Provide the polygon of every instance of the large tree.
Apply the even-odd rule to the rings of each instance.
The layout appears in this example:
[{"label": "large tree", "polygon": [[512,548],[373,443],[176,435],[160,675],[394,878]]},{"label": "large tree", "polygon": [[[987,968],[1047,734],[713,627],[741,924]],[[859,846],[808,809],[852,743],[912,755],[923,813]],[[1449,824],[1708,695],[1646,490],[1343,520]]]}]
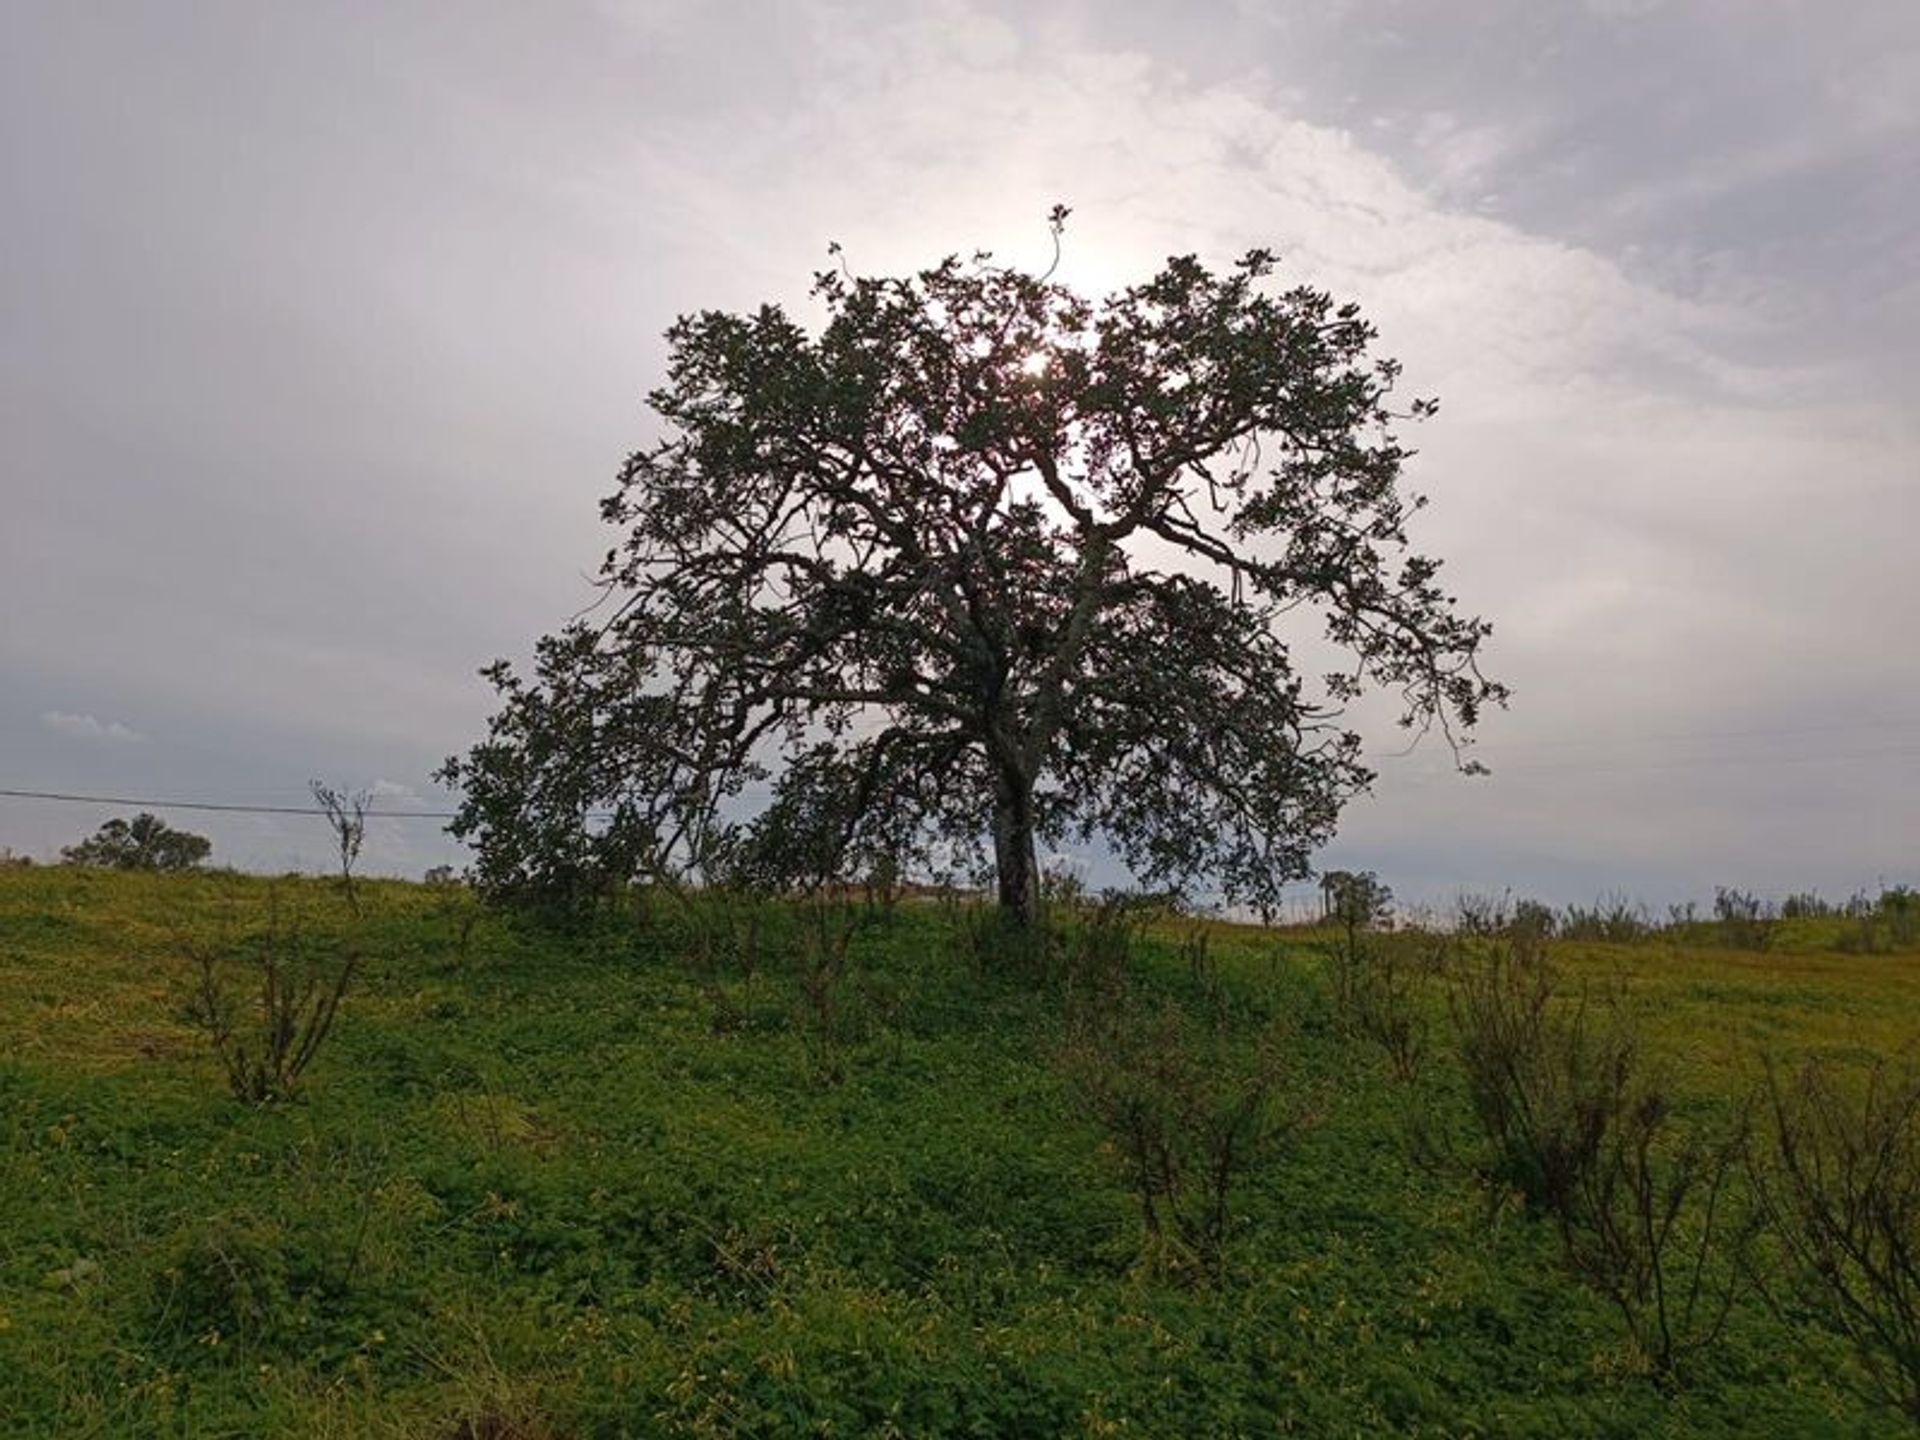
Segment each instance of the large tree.
[{"label": "large tree", "polygon": [[[443,772],[466,796],[453,830],[477,844],[481,881],[497,891],[562,884],[698,853],[730,834],[735,864],[825,878],[878,851],[990,861],[1003,908],[1023,922],[1036,913],[1039,843],[1100,841],[1152,886],[1204,885],[1233,900],[1267,908],[1331,833],[1343,803],[1371,781],[1344,710],[1373,685],[1398,690],[1402,723],[1458,741],[1503,690],[1476,666],[1487,624],[1457,612],[1430,559],[1409,552],[1398,421],[1428,414],[1431,401],[1391,407],[1399,365],[1370,353],[1376,333],[1355,308],[1311,287],[1277,288],[1272,255],[1255,250],[1221,273],[1188,256],[1096,304],[1045,275],[954,257],[909,278],[857,278],[843,267],[815,277],[825,323],[816,335],[778,307],[683,317],[670,330],[667,382],[650,396],[661,437],[628,459],[602,515],[621,535],[603,565],[604,605],[541,643],[530,682],[502,663],[489,671],[504,700],[488,739]],[[1303,676],[1290,642],[1317,629],[1340,655],[1336,674]],[[750,823],[742,789],[762,780],[771,799]]]}]

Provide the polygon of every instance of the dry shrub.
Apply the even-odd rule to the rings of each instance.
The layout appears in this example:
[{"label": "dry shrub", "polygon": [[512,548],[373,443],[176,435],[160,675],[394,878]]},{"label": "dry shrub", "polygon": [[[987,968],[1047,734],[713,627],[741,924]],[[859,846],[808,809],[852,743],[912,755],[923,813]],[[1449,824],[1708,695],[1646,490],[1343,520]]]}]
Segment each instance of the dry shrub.
[{"label": "dry shrub", "polygon": [[1564,992],[1539,937],[1517,937],[1482,947],[1462,960],[1449,997],[1470,1098],[1488,1146],[1477,1168],[1494,1197],[1516,1193],[1531,1212],[1552,1219],[1571,1270],[1616,1307],[1638,1351],[1659,1376],[1672,1378],[1684,1357],[1717,1341],[1743,1288],[1756,1216],[1738,1186],[1745,1122],[1724,1129],[1682,1121],[1660,1082],[1649,1074],[1615,993]]},{"label": "dry shrub", "polygon": [[[334,1026],[360,959],[357,949],[318,944],[296,924],[283,921],[277,895],[270,898],[267,928],[233,949],[190,942],[188,949],[196,968],[196,981],[187,1009],[188,1017],[204,1034],[221,1063],[234,1096],[245,1103],[258,1105],[290,1098]],[[252,1003],[237,998],[236,990],[253,989]],[[236,983],[228,977],[236,973],[252,980]]]},{"label": "dry shrub", "polygon": [[1851,1342],[1879,1394],[1920,1424],[1920,1067],[1912,1050],[1873,1065],[1857,1088],[1848,1089],[1819,1062],[1810,1062],[1790,1079],[1770,1071],[1767,1092],[1771,1134],[1755,1168],[1756,1184],[1774,1233],[1793,1263],[1796,1302],[1813,1301],[1826,1323]]},{"label": "dry shrub", "polygon": [[1195,1281],[1220,1277],[1234,1219],[1233,1196],[1248,1174],[1316,1118],[1317,1104],[1295,1073],[1286,1032],[1274,1030],[1249,1041],[1197,1022],[1172,1002],[1151,1012],[1123,1002],[1100,1010],[1084,1006],[1073,1022],[1060,1059],[1071,1089],[1082,1109],[1100,1124],[1137,1200],[1145,1241],[1143,1260],[1153,1269]]},{"label": "dry shrub", "polygon": [[1431,976],[1445,970],[1453,947],[1449,937],[1413,932],[1389,937],[1349,932],[1324,948],[1339,1020],[1349,1032],[1376,1045],[1385,1056],[1395,1080],[1408,1084],[1417,1079],[1429,1046],[1430,1026],[1422,995]]},{"label": "dry shrub", "polygon": [[1748,1260],[1759,1216],[1740,1183],[1745,1136],[1745,1117],[1719,1133],[1679,1121],[1666,1094],[1653,1083],[1640,1082],[1624,1090],[1609,1107],[1596,1159],[1581,1175],[1573,1207],[1556,1215],[1567,1260],[1577,1275],[1615,1305],[1636,1347],[1658,1376],[1672,1377],[1685,1357],[1717,1342],[1739,1297],[1747,1290]]}]

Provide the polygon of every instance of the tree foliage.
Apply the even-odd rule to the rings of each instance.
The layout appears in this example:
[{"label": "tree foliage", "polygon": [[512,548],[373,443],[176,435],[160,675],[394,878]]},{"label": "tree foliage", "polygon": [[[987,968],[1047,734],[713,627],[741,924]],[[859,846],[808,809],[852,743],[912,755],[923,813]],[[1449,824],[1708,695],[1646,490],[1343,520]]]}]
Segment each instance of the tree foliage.
[{"label": "tree foliage", "polygon": [[116,817],[104,823],[93,836],[61,851],[63,860],[70,864],[125,870],[182,871],[199,865],[211,852],[211,843],[206,837],[170,827],[151,813],[142,812],[130,821]]},{"label": "tree foliage", "polygon": [[[530,680],[503,663],[487,671],[503,701],[487,739],[441,772],[465,794],[454,832],[475,842],[483,888],[547,893],[647,865],[738,866],[784,884],[833,877],[880,855],[996,873],[1001,904],[1026,919],[1038,902],[1037,845],[1100,840],[1155,888],[1208,883],[1230,899],[1270,907],[1371,777],[1343,710],[1369,686],[1397,689],[1404,723],[1459,737],[1503,691],[1476,666],[1487,624],[1457,612],[1430,559],[1409,552],[1397,422],[1434,407],[1389,408],[1399,365],[1372,355],[1373,326],[1319,289],[1273,287],[1274,257],[1254,250],[1222,273],[1180,256],[1147,280],[1093,303],[1053,279],[956,256],[908,278],[856,277],[843,267],[815,277],[826,324],[816,335],[779,308],[685,316],[670,329],[667,381],[650,397],[663,437],[628,459],[602,512],[620,536],[603,563],[604,606],[540,642]],[[1296,662],[1287,627],[1310,615],[1342,659],[1338,672],[1313,680]]]}]

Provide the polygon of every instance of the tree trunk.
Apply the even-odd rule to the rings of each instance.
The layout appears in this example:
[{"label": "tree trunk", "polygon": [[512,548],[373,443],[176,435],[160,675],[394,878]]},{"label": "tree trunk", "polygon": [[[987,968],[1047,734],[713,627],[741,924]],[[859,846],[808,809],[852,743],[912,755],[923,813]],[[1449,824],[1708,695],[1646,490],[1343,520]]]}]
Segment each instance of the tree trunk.
[{"label": "tree trunk", "polygon": [[1036,923],[1039,917],[1040,881],[1033,813],[1032,784],[1026,777],[1003,769],[996,784],[994,835],[998,898],[1003,915],[1022,928]]}]

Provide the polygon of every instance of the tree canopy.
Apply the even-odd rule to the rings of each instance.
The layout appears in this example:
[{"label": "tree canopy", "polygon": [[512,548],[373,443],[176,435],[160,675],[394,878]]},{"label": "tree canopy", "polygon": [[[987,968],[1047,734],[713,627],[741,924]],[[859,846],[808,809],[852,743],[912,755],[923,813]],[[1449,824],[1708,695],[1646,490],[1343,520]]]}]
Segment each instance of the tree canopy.
[{"label": "tree canopy", "polygon": [[211,852],[211,842],[204,836],[170,827],[153,814],[142,812],[130,821],[116,817],[105,822],[93,836],[62,851],[62,859],[71,864],[126,870],[180,871],[198,866]]},{"label": "tree canopy", "polygon": [[[602,564],[603,605],[540,642],[530,678],[501,661],[487,671],[503,701],[485,740],[441,772],[464,793],[453,831],[476,844],[478,882],[495,893],[556,890],[666,864],[720,865],[773,882],[829,880],[879,856],[995,873],[1001,905],[1024,920],[1037,905],[1039,845],[1100,842],[1153,887],[1204,886],[1236,902],[1269,908],[1331,834],[1343,804],[1371,780],[1345,709],[1369,687],[1397,690],[1401,722],[1458,742],[1504,690],[1477,666],[1488,628],[1439,589],[1436,562],[1410,551],[1397,422],[1431,413],[1431,401],[1390,407],[1400,366],[1370,353],[1377,334],[1356,308],[1311,287],[1278,288],[1273,255],[1257,249],[1221,272],[1188,255],[1099,302],[976,253],[903,277],[856,277],[842,265],[814,277],[825,325],[815,334],[780,308],[683,316],[670,330],[667,381],[650,396],[661,438],[628,458],[601,513],[620,536]],[[1343,657],[1335,674],[1303,675],[1292,645],[1315,628]]]}]

